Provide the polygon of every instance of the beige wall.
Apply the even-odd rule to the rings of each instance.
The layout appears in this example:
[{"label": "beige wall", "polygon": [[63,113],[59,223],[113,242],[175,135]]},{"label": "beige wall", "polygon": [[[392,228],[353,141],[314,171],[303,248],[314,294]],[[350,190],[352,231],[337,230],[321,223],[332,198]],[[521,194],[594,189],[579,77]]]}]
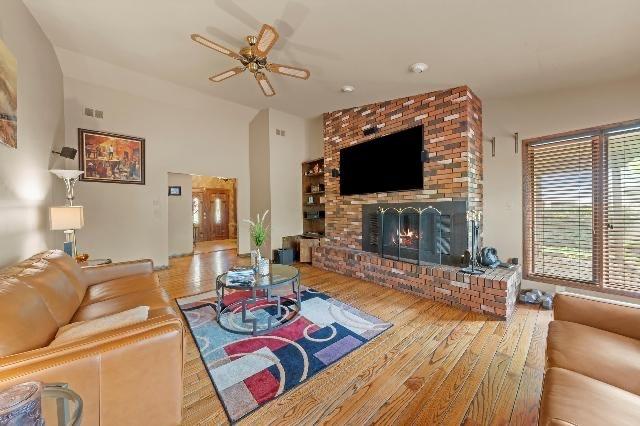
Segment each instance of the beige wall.
[{"label": "beige wall", "polygon": [[[78,247],[93,257],[108,257],[118,260],[141,258],[152,258],[157,266],[167,265],[169,252],[168,233],[168,172],[232,177],[238,179],[238,204],[239,216],[244,217],[249,215],[249,139],[248,124],[257,111],[215,98],[103,62],[60,49],[58,53],[65,76],[66,142],[68,146],[77,146],[77,128],[103,130],[146,138],[146,185],[132,185],[80,182],[77,191],[77,203],[85,205],[85,228],[78,232]],[[100,120],[83,116],[82,106],[90,106],[104,111],[104,119]],[[248,252],[248,236],[241,223],[239,247],[240,252]],[[77,162],[69,162],[68,167],[78,167]]]},{"label": "beige wall", "polygon": [[[53,148],[59,148],[64,142],[63,82],[61,69],[52,46],[34,19],[20,0],[3,0],[0,4],[0,38],[16,57],[18,64],[18,146],[15,150],[0,143],[0,267],[13,263],[54,245],[53,233],[48,230],[48,208],[52,203],[52,185],[56,178],[47,171],[51,168],[58,167],[62,162],[50,153]],[[58,190],[61,182],[54,182]]]},{"label": "beige wall", "polygon": [[174,256],[187,254],[193,252],[193,228],[192,199],[192,183],[191,176],[187,174],[172,173],[168,173],[168,186],[181,186],[182,196],[168,196],[168,234],[169,256]]},{"label": "beige wall", "polygon": [[[514,154],[513,132],[518,131],[521,139],[547,135],[599,125],[640,118],[640,79],[635,79],[579,89],[558,91],[508,99],[496,100],[483,99],[484,133],[485,137],[484,156],[484,244],[496,247],[501,258],[517,257],[522,260],[522,180],[521,153]],[[487,140],[496,136],[496,156],[492,158],[490,145]],[[538,286],[548,288],[548,286],[524,282],[523,286]]]}]

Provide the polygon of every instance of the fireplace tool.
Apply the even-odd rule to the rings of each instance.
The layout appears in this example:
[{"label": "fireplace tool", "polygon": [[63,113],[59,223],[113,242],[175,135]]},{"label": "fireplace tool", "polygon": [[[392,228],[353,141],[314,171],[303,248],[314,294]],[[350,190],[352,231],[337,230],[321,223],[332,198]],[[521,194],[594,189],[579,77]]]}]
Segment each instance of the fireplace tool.
[{"label": "fireplace tool", "polygon": [[471,233],[471,253],[469,263],[467,267],[460,270],[459,272],[475,275],[482,275],[485,271],[477,266],[477,256],[478,258],[477,248],[479,236],[479,225],[482,215],[481,211],[469,210],[471,211],[467,211],[466,218],[470,225]]}]

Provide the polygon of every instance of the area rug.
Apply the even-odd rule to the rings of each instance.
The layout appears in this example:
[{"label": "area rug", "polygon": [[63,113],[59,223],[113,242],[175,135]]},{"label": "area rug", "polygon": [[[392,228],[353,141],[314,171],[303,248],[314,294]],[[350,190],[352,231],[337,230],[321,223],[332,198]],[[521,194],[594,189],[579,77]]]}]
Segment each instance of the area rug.
[{"label": "area rug", "polygon": [[[216,320],[216,296],[214,291],[176,300],[185,317],[211,379],[231,422],[236,422],[266,403],[297,386],[382,333],[393,325],[310,288],[301,287],[302,311],[291,320],[294,302],[289,300],[282,303],[283,325],[279,328],[259,336],[234,333],[223,329]],[[250,312],[257,317],[275,313],[276,307],[263,301],[251,306]],[[245,296],[247,292],[237,291],[224,296],[223,306],[230,304]],[[233,325],[242,328],[241,321],[231,321],[224,326]],[[281,294],[290,297],[294,295]]]}]

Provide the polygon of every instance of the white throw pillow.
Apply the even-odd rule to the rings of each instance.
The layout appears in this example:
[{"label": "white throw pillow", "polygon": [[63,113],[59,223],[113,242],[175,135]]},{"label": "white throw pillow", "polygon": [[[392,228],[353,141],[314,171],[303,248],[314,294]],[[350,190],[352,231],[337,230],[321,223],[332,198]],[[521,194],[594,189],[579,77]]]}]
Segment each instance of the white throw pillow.
[{"label": "white throw pillow", "polygon": [[54,346],[63,344],[73,340],[77,340],[89,336],[138,323],[148,320],[149,306],[140,306],[126,311],[90,320],[67,324],[59,329],[54,340],[51,342],[50,346]]}]

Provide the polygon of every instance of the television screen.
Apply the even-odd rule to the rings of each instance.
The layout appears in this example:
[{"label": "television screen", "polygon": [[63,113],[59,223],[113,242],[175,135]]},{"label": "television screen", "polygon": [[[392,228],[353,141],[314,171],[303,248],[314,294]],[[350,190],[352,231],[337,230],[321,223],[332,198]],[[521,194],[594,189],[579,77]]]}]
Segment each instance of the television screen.
[{"label": "television screen", "polygon": [[423,164],[422,160],[423,142],[423,126],[418,126],[384,136],[340,150],[340,195],[349,195],[423,189]]}]

